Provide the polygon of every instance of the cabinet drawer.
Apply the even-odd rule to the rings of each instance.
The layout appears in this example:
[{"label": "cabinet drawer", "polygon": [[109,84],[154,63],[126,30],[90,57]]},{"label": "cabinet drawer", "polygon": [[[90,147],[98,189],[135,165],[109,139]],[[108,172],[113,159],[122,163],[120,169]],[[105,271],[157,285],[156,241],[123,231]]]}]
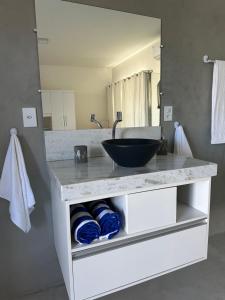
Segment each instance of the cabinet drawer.
[{"label": "cabinet drawer", "polygon": [[129,234],[150,229],[162,227],[176,223],[177,190],[175,186],[174,188],[169,188],[138,193],[130,194],[113,198],[112,202],[122,214],[124,219],[124,227],[125,231]]},{"label": "cabinet drawer", "polygon": [[78,259],[73,261],[74,284],[76,300],[85,299],[91,297],[99,297],[103,294],[117,289],[124,288],[130,284],[134,284],[163,272],[169,272],[183,265],[202,259],[206,258],[207,254],[207,224],[201,225],[155,238],[147,240],[115,249]]}]

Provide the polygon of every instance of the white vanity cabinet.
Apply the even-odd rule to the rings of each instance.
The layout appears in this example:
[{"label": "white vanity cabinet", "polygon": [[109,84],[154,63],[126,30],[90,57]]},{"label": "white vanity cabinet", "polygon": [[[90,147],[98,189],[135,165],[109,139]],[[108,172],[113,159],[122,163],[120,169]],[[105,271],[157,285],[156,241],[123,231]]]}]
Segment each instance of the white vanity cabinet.
[{"label": "white vanity cabinet", "polygon": [[[125,175],[126,169],[116,169],[118,176],[103,178],[99,179],[99,174],[94,181],[90,169],[100,164],[104,165],[106,158],[90,159],[87,166],[75,166],[73,162],[55,162],[49,163],[51,178],[51,187],[54,231],[55,245],[70,300],[76,300],[95,299],[128,287],[151,279],[201,261],[207,258],[210,197],[211,177],[216,175],[216,165],[191,159],[188,161],[189,167],[180,169],[179,167],[161,171],[152,172],[150,166],[148,174],[143,168],[143,174],[138,174],[134,169],[133,174]],[[97,199],[109,199],[123,217],[123,228],[117,236],[110,240],[104,240],[96,241],[89,245],[79,245],[72,242],[70,231],[70,209],[72,205]],[[169,163],[180,159],[174,156],[168,156],[165,160],[166,165],[175,165]],[[78,174],[90,177],[81,179]],[[83,171],[87,167],[89,175]]]}]

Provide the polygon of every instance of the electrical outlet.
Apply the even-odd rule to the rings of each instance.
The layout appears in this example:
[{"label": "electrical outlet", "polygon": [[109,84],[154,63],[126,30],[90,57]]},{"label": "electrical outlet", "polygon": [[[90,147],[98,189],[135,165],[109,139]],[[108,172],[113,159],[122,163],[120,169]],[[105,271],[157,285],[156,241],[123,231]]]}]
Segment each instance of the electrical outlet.
[{"label": "electrical outlet", "polygon": [[171,106],[164,106],[164,121],[172,121],[173,119],[173,107]]},{"label": "electrical outlet", "polygon": [[24,127],[37,127],[37,123],[36,108],[22,108],[23,117],[23,121]]}]

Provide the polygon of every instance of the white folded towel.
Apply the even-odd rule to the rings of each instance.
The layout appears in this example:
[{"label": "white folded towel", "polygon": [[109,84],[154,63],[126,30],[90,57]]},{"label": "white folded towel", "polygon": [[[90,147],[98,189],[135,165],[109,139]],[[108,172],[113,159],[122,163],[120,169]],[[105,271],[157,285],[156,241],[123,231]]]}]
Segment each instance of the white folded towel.
[{"label": "white folded towel", "polygon": [[211,144],[214,144],[225,143],[225,61],[220,61],[216,60],[214,64],[213,78],[212,95],[212,108],[211,129]]},{"label": "white folded towel", "polygon": [[193,155],[190,147],[185,134],[182,126],[177,122],[175,122],[175,129],[174,146],[174,153],[180,155],[182,155],[188,157],[193,157]]},{"label": "white folded towel", "polygon": [[3,168],[2,174],[0,182],[0,197],[4,198],[10,202],[10,215],[12,222],[16,225],[22,230],[27,233],[31,228],[30,218],[30,214],[34,208],[35,202],[34,196],[32,191],[26,169],[22,151],[20,143],[17,137],[17,133],[16,129],[11,129],[11,138]]}]

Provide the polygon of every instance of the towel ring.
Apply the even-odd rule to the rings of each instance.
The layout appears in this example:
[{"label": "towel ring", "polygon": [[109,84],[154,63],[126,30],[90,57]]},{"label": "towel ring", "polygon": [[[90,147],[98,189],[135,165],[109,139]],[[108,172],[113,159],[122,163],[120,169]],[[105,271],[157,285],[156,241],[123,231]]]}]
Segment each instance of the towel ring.
[{"label": "towel ring", "polygon": [[13,135],[17,135],[17,129],[15,128],[11,128],[10,130],[10,134]]}]

